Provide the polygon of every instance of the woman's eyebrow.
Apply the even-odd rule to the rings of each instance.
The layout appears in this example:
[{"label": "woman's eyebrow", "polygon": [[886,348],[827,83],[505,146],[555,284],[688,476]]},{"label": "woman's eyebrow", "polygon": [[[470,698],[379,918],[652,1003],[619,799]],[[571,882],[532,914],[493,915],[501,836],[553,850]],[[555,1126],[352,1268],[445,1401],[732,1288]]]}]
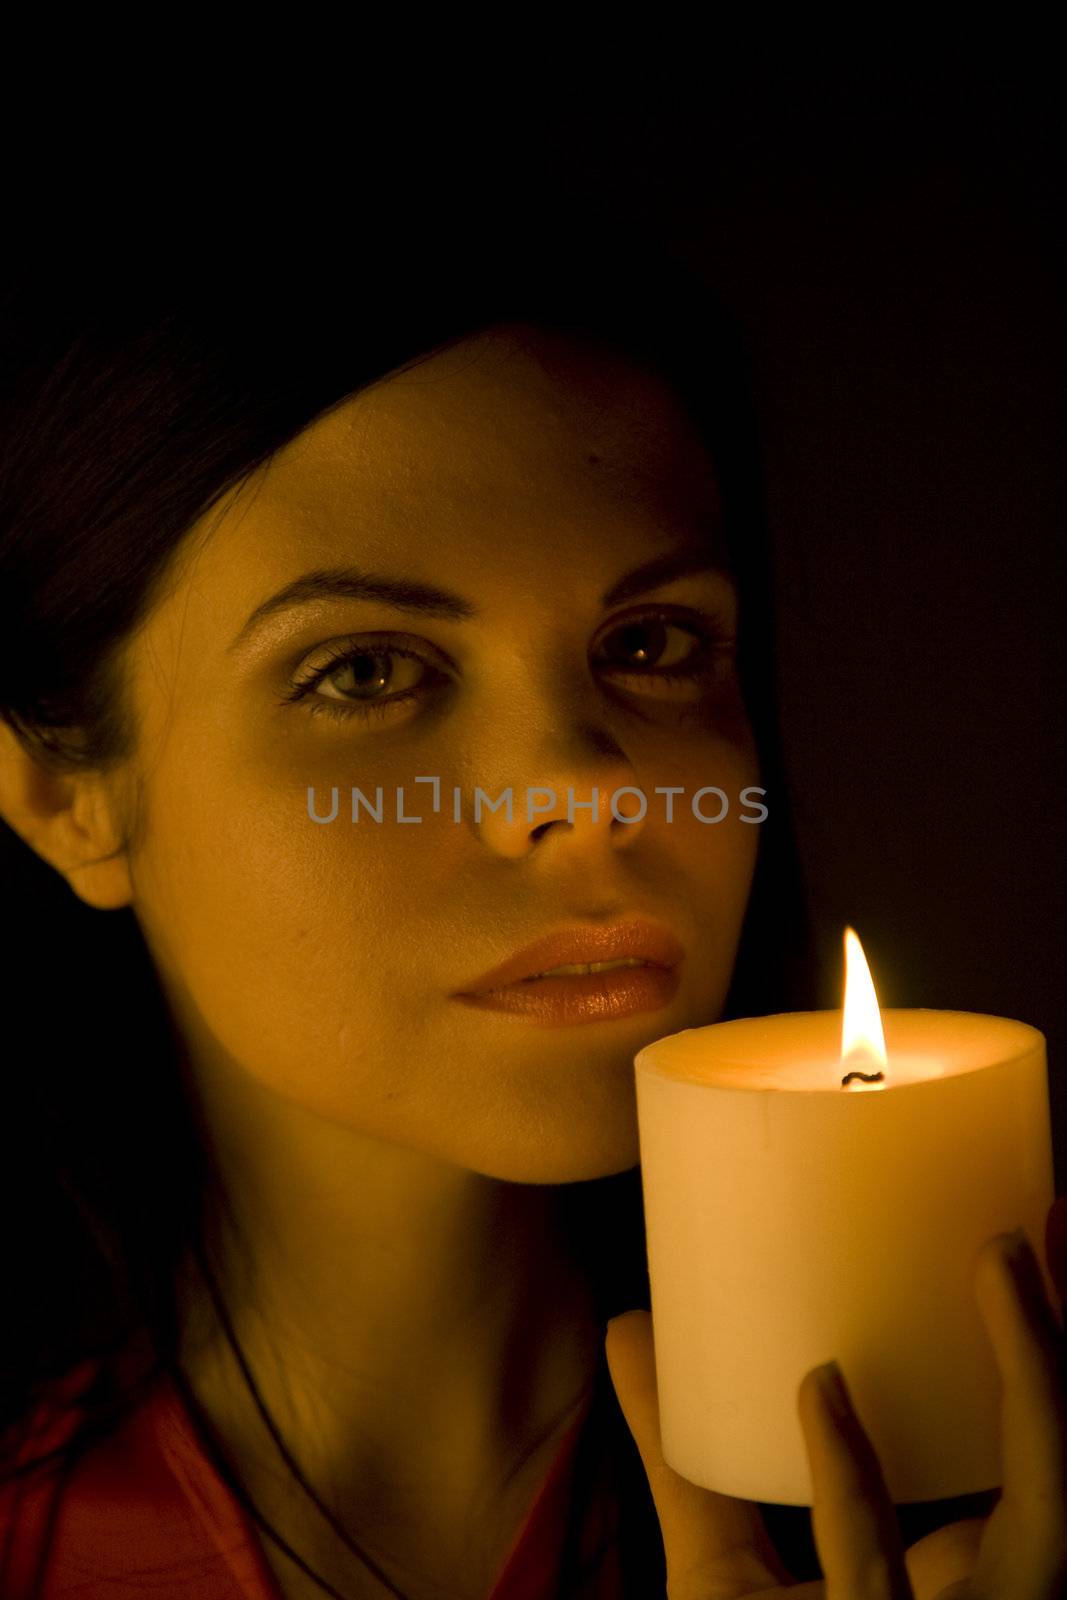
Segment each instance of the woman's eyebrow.
[{"label": "woman's eyebrow", "polygon": [[[232,653],[248,639],[271,614],[316,601],[340,599],[379,601],[399,610],[454,621],[475,619],[483,615],[472,602],[452,591],[426,583],[342,566],[316,569],[300,576],[255,608],[227,650]],[[656,555],[624,575],[600,597],[604,609],[682,577],[699,573],[716,573],[729,579],[731,574],[705,549],[689,549]]]}]

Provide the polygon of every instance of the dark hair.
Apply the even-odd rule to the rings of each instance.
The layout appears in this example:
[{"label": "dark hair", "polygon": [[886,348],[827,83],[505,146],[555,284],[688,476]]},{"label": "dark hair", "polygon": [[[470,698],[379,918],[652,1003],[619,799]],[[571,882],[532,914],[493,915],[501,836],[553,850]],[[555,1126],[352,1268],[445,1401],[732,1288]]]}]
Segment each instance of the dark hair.
[{"label": "dark hair", "polygon": [[[0,715],[41,761],[61,771],[109,767],[136,745],[116,655],[167,584],[171,558],[194,523],[317,417],[370,383],[478,330],[512,319],[601,338],[670,378],[705,438],[718,475],[741,602],[740,671],[768,794],[756,872],[724,1016],[745,1015],[812,1004],[811,953],[776,723],[772,587],[755,406],[736,325],[693,269],[600,223],[597,235],[576,240],[573,221],[547,242],[483,237],[450,262],[447,240],[356,262],[322,254],[308,264],[180,260],[146,272],[143,257],[80,266],[72,279],[42,257],[8,278],[0,314],[9,389],[3,405],[0,495]],[[98,915],[5,824],[0,835],[9,928],[5,1134],[0,1163],[7,1307],[0,1339],[0,1436],[11,1437],[56,1379],[91,1357],[94,1377],[78,1398],[84,1417],[60,1456],[67,1465],[119,1423],[160,1373],[177,1374],[176,1264],[220,1203],[191,1087],[151,958],[130,907]],[[638,1168],[612,1178],[566,1186],[562,1200],[604,1319],[649,1301]],[[147,1330],[154,1359],[136,1381],[121,1383],[116,1358],[138,1332]]]}]

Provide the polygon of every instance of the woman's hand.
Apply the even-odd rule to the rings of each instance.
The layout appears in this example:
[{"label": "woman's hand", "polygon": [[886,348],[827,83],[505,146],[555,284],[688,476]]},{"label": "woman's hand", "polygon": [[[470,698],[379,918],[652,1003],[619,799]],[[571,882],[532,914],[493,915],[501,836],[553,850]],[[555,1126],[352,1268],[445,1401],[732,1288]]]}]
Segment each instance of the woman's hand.
[{"label": "woman's hand", "polygon": [[1032,1252],[1027,1245],[1017,1279],[1010,1264],[1010,1235],[998,1235],[983,1247],[975,1269],[975,1290],[1001,1376],[1001,1494],[991,1516],[950,1523],[903,1551],[897,1521],[875,1452],[845,1393],[844,1409],[837,1409],[821,1386],[819,1367],[808,1372],[798,1388],[798,1409],[813,1480],[812,1530],[825,1581],[796,1585],[771,1544],[758,1505],[705,1490],[674,1472],[662,1458],[650,1313],[635,1309],[608,1323],[606,1354],[616,1394],[644,1463],[665,1543],[668,1600],[805,1600],[1063,1600],[1067,1593],[1067,1346],[1063,1323],[1067,1289],[1067,1196],[1058,1197],[1047,1217],[1045,1255],[1061,1306],[1058,1313],[1050,1305]]}]

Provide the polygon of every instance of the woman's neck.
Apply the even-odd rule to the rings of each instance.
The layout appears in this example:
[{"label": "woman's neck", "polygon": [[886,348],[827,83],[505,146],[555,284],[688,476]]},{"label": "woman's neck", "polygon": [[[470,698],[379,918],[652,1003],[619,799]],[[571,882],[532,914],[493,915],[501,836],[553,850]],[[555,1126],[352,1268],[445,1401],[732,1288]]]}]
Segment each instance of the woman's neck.
[{"label": "woman's neck", "polygon": [[[502,1557],[594,1376],[602,1341],[591,1288],[560,1229],[558,1189],[500,1182],[404,1148],[296,1118],[289,1119],[281,1138],[244,1141],[225,1169],[227,1194],[242,1197],[232,1225],[218,1227],[207,1265],[267,1413],[315,1493],[357,1542],[373,1541],[390,1573],[402,1561],[408,1580],[429,1595],[438,1576],[453,1587],[464,1570],[479,1580]],[[189,1259],[181,1276],[182,1367],[209,1421],[265,1515],[288,1515],[292,1543],[317,1567],[323,1559],[348,1576],[348,1595],[359,1566],[292,1478],[259,1412],[195,1261]],[[268,1554],[282,1582],[303,1583],[285,1556]],[[369,1576],[367,1594],[389,1592]],[[477,1550],[460,1545],[469,1529]]]}]

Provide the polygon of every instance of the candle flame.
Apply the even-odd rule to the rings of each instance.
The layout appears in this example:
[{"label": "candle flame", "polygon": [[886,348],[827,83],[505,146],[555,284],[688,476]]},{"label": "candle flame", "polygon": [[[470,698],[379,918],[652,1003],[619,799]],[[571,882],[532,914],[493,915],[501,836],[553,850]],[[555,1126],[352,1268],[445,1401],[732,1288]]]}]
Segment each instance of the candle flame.
[{"label": "candle flame", "polygon": [[859,938],[851,927],[847,927],[844,934],[845,966],[846,970],[844,996],[841,1047],[842,1064],[851,1063],[851,1070],[869,1076],[879,1073],[879,1081],[867,1083],[859,1076],[847,1079],[847,1088],[883,1088],[882,1075],[887,1064],[884,1036],[878,1002],[870,972]]}]

